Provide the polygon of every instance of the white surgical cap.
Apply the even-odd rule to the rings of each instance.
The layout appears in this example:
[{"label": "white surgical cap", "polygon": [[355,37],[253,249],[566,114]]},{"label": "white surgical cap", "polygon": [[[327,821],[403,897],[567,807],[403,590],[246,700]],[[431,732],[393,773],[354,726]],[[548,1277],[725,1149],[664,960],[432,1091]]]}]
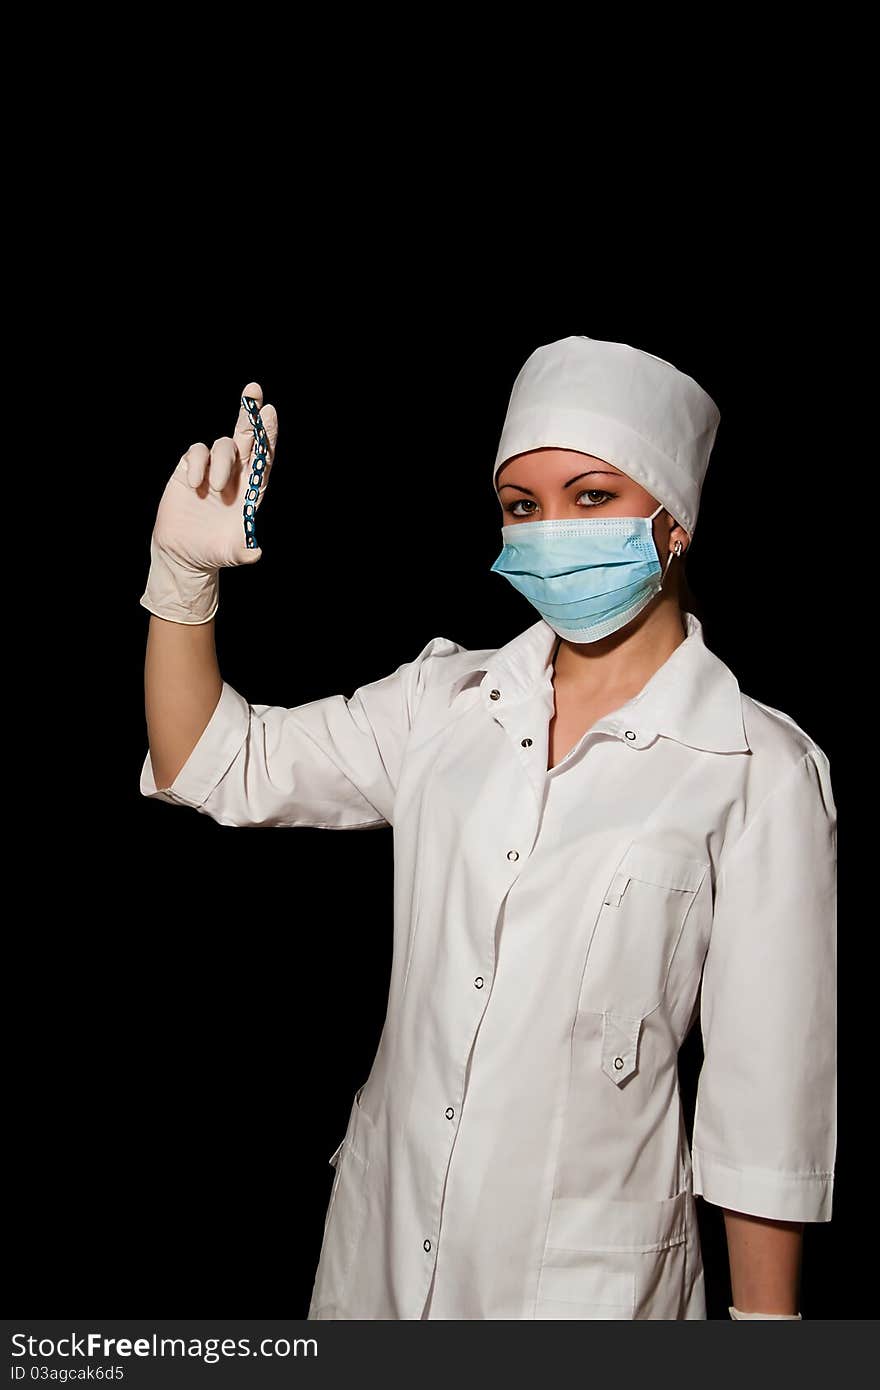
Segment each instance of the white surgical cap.
[{"label": "white surgical cap", "polygon": [[643,486],[693,537],[703,481],[720,420],[719,407],[694,379],[664,359],[624,343],[572,336],[538,347],[525,362],[514,382],[494,466],[493,483],[501,464],[514,455],[539,448],[560,447],[586,453],[609,462]]}]

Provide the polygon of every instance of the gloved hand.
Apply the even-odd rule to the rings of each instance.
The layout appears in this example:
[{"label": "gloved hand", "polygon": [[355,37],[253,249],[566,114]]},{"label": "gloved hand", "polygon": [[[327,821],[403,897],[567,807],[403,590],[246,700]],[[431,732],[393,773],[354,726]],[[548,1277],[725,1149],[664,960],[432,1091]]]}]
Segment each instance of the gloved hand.
[{"label": "gloved hand", "polygon": [[219,568],[253,563],[262,556],[262,548],[255,544],[254,520],[265,493],[274,459],[278,428],[277,415],[272,405],[263,406],[261,385],[250,381],[241,394],[254,401],[253,424],[242,398],[233,435],[217,438],[210,450],[203,442],[191,445],[169,478],[160,502],[150,542],[151,562],[145,590],[139,602],[157,617],[185,624],[202,624],[214,617],[219,603]]},{"label": "gloved hand", "polygon": [[753,1313],[742,1312],[734,1306],[729,1306],[729,1310],[730,1318],[734,1320],[761,1319],[792,1320],[802,1320],[802,1314],[789,1315],[773,1314],[757,1312]]}]

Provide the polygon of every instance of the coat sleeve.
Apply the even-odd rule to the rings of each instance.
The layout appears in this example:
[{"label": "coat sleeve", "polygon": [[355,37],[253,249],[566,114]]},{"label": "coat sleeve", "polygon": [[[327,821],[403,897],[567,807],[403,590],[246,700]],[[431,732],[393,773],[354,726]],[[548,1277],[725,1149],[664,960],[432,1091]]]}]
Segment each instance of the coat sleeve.
[{"label": "coat sleeve", "polygon": [[693,1191],[715,1205],[770,1219],[810,1222],[831,1220],[837,1125],[836,1016],[836,815],[827,756],[815,745],[783,775],[730,851],[722,854],[716,885],[713,923],[702,975],[700,1015],[704,1060],[698,1081],[693,1131]]},{"label": "coat sleeve", "polygon": [[393,824],[393,807],[407,740],[434,658],[447,657],[465,649],[443,637],[434,637],[417,656],[386,677],[359,687],[350,698],[337,694],[289,708],[250,703],[225,680],[216,708],[190,756],[168,788],[157,788],[148,751],[140,774],[141,795],[192,808],[225,826],[308,827],[346,830]]}]

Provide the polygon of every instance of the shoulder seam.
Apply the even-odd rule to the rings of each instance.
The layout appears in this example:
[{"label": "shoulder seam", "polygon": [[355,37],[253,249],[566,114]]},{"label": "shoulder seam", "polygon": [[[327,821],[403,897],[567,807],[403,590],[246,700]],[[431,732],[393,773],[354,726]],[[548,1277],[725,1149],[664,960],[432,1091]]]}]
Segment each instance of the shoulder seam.
[{"label": "shoulder seam", "polygon": [[[716,887],[726,872],[727,867],[724,860],[738,851],[753,828],[761,819],[767,806],[780,792],[783,788],[783,784],[778,782],[764,798],[757,809],[749,819],[732,846],[725,848],[719,861],[719,870],[716,879]],[[808,749],[786,771],[785,782],[802,768],[802,764],[813,756],[812,750]]]},{"label": "shoulder seam", "polygon": [[741,692],[743,699],[747,700],[766,713],[778,717],[790,728],[801,736],[811,750],[824,754],[820,746],[810,733],[787,712],[772,706],[754,697]]}]

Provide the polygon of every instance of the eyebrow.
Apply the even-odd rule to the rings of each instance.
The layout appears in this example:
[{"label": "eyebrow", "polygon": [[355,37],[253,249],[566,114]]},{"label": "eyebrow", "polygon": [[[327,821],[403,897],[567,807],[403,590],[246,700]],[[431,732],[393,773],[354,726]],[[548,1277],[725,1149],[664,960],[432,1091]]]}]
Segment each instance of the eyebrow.
[{"label": "eyebrow", "polygon": [[[595,475],[618,477],[622,475],[610,473],[608,470],[589,470],[588,472],[582,473],[573,478],[563,485],[563,488],[568,488],[576,481],[584,477]],[[498,489],[498,494],[505,487],[513,487],[533,497],[536,495],[531,490],[520,485],[509,483],[504,483]]]}]

